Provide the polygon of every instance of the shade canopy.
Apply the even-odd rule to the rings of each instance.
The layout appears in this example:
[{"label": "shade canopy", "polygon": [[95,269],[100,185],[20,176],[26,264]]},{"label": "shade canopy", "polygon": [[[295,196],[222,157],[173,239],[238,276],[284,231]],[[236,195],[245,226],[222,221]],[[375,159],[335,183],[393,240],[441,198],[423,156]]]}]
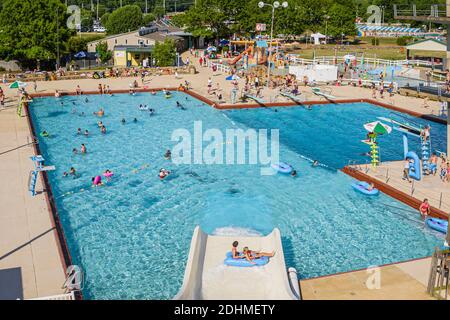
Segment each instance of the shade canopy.
[{"label": "shade canopy", "polygon": [[11,89],[16,89],[24,87],[28,86],[27,85],[27,83],[19,81],[16,81],[12,83],[9,87]]},{"label": "shade canopy", "polygon": [[375,133],[381,135],[385,134],[389,134],[392,132],[392,128],[385,124],[379,121],[374,121],[376,122],[369,123],[364,125],[364,127],[367,131]]}]

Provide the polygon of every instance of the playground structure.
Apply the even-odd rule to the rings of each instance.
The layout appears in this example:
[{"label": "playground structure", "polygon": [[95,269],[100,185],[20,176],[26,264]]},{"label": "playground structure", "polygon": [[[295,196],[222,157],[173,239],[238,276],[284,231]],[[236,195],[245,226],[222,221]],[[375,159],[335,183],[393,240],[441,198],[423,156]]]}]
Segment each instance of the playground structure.
[{"label": "playground structure", "polygon": [[273,52],[270,63],[270,67],[284,65],[284,61],[280,57],[281,55],[279,51],[280,45],[278,41],[263,41],[243,40],[240,41],[230,41],[230,45],[236,47],[240,46],[244,46],[245,50],[241,54],[234,58],[228,61],[228,65],[236,65],[242,60],[244,68],[247,69],[250,67],[260,65],[267,65],[269,58],[269,45],[272,49],[277,51]]},{"label": "playground structure", "polygon": [[52,171],[56,170],[55,166],[44,166],[43,164],[45,160],[41,155],[36,155],[38,156],[33,156],[29,158],[34,162],[35,169],[32,171],[30,171],[29,178],[28,182],[29,190],[30,191],[32,196],[36,196],[36,188],[37,178],[39,174],[39,173],[43,172]]},{"label": "playground structure", "polygon": [[432,152],[431,135],[426,140],[422,134],[423,128],[419,125],[408,120],[407,122],[401,122],[391,119],[381,117],[378,119],[392,123],[394,130],[403,133],[404,157],[406,159],[411,159],[415,162],[411,166],[409,174],[413,178],[419,181],[421,180],[420,165],[420,160],[418,156],[415,152],[409,150],[408,136],[411,136],[420,139],[420,143],[422,160],[422,172],[424,175],[428,175],[430,171],[430,157]]}]

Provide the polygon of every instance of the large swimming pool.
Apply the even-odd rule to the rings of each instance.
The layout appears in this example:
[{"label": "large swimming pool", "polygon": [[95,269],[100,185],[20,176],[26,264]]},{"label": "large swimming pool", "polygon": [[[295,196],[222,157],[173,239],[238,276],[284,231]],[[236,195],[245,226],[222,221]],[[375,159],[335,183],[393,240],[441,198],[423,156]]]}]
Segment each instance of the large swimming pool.
[{"label": "large swimming pool", "polygon": [[[160,92],[156,97],[149,94],[103,96],[73,97],[36,99],[31,108],[31,115],[37,132],[48,131],[52,138],[39,137],[41,149],[46,160],[57,168],[49,177],[74,263],[82,266],[86,275],[85,297],[92,299],[170,299],[176,294],[182,283],[192,232],[197,224],[210,234],[225,234],[266,235],[276,227],[281,230],[287,265],[297,268],[302,279],[427,256],[442,242],[442,237],[426,228],[415,211],[385,195],[369,199],[350,188],[353,179],[332,168],[342,168],[352,159],[364,162],[367,146],[361,143],[366,133],[362,125],[381,116],[393,116],[389,110],[367,104],[314,106],[311,112],[301,107],[270,109],[218,111],[187,95],[176,93],[167,101]],[[237,128],[280,128],[281,160],[294,165],[300,174],[297,179],[282,175],[261,176],[259,165],[175,165],[163,158],[165,150],[173,147],[171,140],[172,131],[181,127],[193,131],[194,121],[202,121],[204,129],[215,128],[222,130]],[[398,133],[380,139],[383,160],[402,159],[402,139]],[[107,169],[115,171],[113,181],[102,188],[91,188],[91,178]],[[444,152],[445,127],[433,123],[433,144]],[[98,119],[91,114],[102,106],[107,112],[102,120],[109,131],[103,136],[97,126]],[[170,180],[162,182],[158,179],[159,169],[164,167],[174,172]],[[157,110],[153,117],[136,107],[144,102]],[[72,148],[80,149],[82,142],[87,146],[87,155],[72,155]],[[63,176],[73,165],[81,176],[75,179]],[[303,158],[317,159],[329,168],[312,168],[311,163]],[[90,137],[76,135],[77,128],[90,130]],[[181,101],[187,110],[176,109],[175,100]],[[411,149],[417,148],[417,142],[411,141]]]}]

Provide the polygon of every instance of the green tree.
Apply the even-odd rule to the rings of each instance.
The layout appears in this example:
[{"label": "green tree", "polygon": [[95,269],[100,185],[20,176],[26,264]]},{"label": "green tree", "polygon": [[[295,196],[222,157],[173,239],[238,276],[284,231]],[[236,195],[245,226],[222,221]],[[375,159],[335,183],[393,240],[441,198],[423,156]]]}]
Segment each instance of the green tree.
[{"label": "green tree", "polygon": [[106,26],[108,20],[111,14],[112,13],[107,12],[101,16],[100,19],[102,25],[105,26]]},{"label": "green tree", "polygon": [[165,41],[163,42],[156,42],[153,53],[153,57],[155,58],[156,64],[157,66],[164,67],[171,66],[173,65],[176,58],[176,49],[174,41],[171,39],[165,39]]},{"label": "green tree", "polygon": [[335,37],[339,37],[343,34],[347,36],[350,35],[356,35],[357,32],[355,23],[355,19],[356,13],[353,6],[344,5],[339,3],[334,3],[327,12],[330,17],[328,24],[328,34]]},{"label": "green tree", "polygon": [[96,50],[98,56],[102,63],[105,63],[111,60],[112,58],[112,53],[108,48],[107,42],[102,42],[104,41],[97,43]]},{"label": "green tree", "polygon": [[154,21],[156,20],[156,16],[152,13],[148,13],[150,14],[145,14],[143,17],[143,21],[144,25],[148,25]]},{"label": "green tree", "polygon": [[112,12],[108,18],[105,25],[108,34],[118,34],[131,31],[136,30],[144,24],[143,15],[140,7],[135,5],[127,5]]},{"label": "green tree", "polygon": [[67,18],[66,7],[58,0],[4,0],[2,9],[0,13],[0,57],[7,59],[16,59],[22,62],[28,62],[35,67],[37,60],[48,60],[57,58],[57,52],[65,53],[67,41],[74,32],[68,29],[66,25]]},{"label": "green tree", "polygon": [[100,35],[98,36],[83,37],[75,36],[71,37],[68,41],[67,48],[69,53],[77,53],[81,51],[87,51],[87,43],[91,42],[92,41],[98,40],[103,38],[104,37]]}]

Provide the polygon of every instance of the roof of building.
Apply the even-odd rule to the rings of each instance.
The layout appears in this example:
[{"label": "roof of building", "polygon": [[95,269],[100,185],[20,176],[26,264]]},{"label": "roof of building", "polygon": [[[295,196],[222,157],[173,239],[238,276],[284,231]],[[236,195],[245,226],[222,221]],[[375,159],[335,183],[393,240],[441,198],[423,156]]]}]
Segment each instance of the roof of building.
[{"label": "roof of building", "polygon": [[183,29],[174,26],[169,24],[162,21],[155,21],[149,26],[156,27],[157,31],[143,35],[139,35],[139,30],[136,30],[124,33],[112,35],[101,39],[89,42],[88,45],[98,43],[103,41],[120,37],[127,35],[133,35],[139,38],[150,39],[156,41],[164,41],[168,37],[174,40],[182,40],[182,36],[192,36],[192,34],[184,32]]},{"label": "roof of building", "polygon": [[154,46],[145,46],[127,45],[119,45],[114,47],[114,51],[122,51],[127,50],[125,51],[140,52],[152,52],[154,48]]},{"label": "roof of building", "polygon": [[409,50],[420,50],[431,51],[446,52],[447,50],[447,44],[438,40],[434,39],[423,39],[425,40],[418,41],[408,45],[405,47]]}]

